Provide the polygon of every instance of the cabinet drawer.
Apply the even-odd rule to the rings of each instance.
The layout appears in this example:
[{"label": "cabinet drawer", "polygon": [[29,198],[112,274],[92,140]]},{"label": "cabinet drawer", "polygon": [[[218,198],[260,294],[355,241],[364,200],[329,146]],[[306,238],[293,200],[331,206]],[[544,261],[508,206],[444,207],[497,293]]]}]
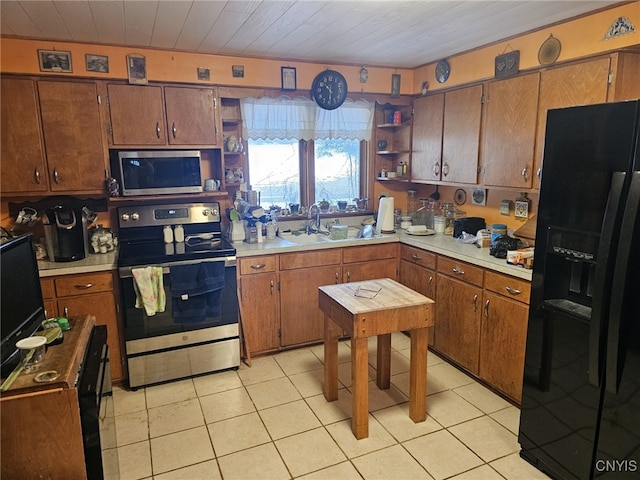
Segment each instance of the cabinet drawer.
[{"label": "cabinet drawer", "polygon": [[401,260],[405,260],[430,269],[435,270],[436,266],[436,255],[434,254],[420,249],[405,245],[400,245],[400,256]]},{"label": "cabinet drawer", "polygon": [[483,275],[484,273],[482,268],[467,263],[452,259],[448,257],[440,256],[437,262],[437,271],[468,283],[481,287],[483,286]]},{"label": "cabinet drawer", "polygon": [[336,265],[340,264],[341,256],[341,249],[334,249],[318,250],[296,253],[280,254],[280,270],[287,270],[301,268],[321,266]]},{"label": "cabinet drawer", "polygon": [[530,291],[531,287],[530,283],[525,280],[501,274],[495,272],[487,271],[485,277],[485,289],[527,304],[529,304],[530,298]]},{"label": "cabinet drawer", "polygon": [[113,280],[113,276],[111,272],[97,273],[63,276],[55,278],[55,288],[57,297],[75,296],[79,295],[96,293],[101,292],[110,292],[114,290]]},{"label": "cabinet drawer", "polygon": [[276,272],[277,256],[257,256],[259,257],[245,258],[238,259],[240,275],[248,275],[269,272]]},{"label": "cabinet drawer", "polygon": [[343,249],[343,263],[351,263],[390,258],[396,258],[397,254],[397,243],[388,243],[386,244],[382,244],[362,246],[347,247]]},{"label": "cabinet drawer", "polygon": [[41,278],[40,280],[42,292],[43,299],[51,299],[55,298],[55,291],[54,280],[51,278]]}]

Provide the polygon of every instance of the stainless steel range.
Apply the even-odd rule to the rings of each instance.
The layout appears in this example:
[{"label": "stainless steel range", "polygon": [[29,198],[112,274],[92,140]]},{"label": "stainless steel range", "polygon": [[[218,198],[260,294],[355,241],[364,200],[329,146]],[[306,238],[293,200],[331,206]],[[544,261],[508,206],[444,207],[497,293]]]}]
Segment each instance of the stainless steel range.
[{"label": "stainless steel range", "polygon": [[218,203],[124,206],[118,208],[119,237],[120,245],[118,261],[127,363],[130,388],[221,370],[238,367],[240,362],[238,314],[238,301],[236,291],[236,250],[221,236],[220,207]]}]

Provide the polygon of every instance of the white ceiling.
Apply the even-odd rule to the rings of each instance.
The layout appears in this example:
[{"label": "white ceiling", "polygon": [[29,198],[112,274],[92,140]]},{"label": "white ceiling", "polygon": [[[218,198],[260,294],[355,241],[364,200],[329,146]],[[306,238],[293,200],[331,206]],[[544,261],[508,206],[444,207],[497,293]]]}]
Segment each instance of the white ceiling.
[{"label": "white ceiling", "polygon": [[284,59],[323,63],[387,66],[409,68],[421,65],[547,25],[619,3],[615,1],[545,0],[511,1],[455,0],[365,1],[265,0],[261,1],[185,0],[82,0],[78,1],[46,0],[0,0],[1,35],[61,41],[170,49],[211,54]]}]

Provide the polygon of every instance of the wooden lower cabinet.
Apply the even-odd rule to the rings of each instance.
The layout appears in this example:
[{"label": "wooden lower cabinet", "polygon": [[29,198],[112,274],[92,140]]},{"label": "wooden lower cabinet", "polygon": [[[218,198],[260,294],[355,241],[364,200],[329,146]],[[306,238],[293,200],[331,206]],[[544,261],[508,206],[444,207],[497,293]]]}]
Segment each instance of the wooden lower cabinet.
[{"label": "wooden lower cabinet", "polygon": [[[436,266],[436,255],[426,251],[405,245],[400,245],[399,282],[408,287],[432,299],[436,300],[436,292],[437,278],[435,270]],[[435,328],[429,328],[428,342],[429,346],[434,346]],[[437,319],[437,302],[435,318]]]},{"label": "wooden lower cabinet", "polygon": [[239,258],[240,304],[244,334],[248,342],[247,347],[252,355],[282,348],[323,341],[324,316],[318,305],[318,287],[337,283],[387,277],[397,279],[397,243],[316,250]]},{"label": "wooden lower cabinet", "polygon": [[340,268],[338,264],[324,267],[305,268],[280,272],[281,292],[280,300],[281,310],[281,327],[282,335],[281,342],[283,347],[322,340],[324,335],[324,315],[318,305],[318,287],[333,284],[340,282]]},{"label": "wooden lower cabinet", "polygon": [[44,303],[49,317],[55,317],[59,316],[72,317],[94,315],[96,325],[107,325],[107,340],[110,352],[111,374],[113,382],[121,382],[124,377],[124,363],[116,295],[114,287],[117,283],[114,277],[114,272],[104,272],[46,277],[41,279]]},{"label": "wooden lower cabinet", "polygon": [[450,277],[438,272],[437,277],[438,288],[436,297],[437,315],[435,326],[435,348],[452,360],[477,376],[479,359],[478,354],[480,346],[480,320],[482,296],[482,288]]},{"label": "wooden lower cabinet", "polygon": [[483,312],[481,326],[479,376],[493,386],[517,402],[521,401],[522,386],[528,315],[528,307],[530,288],[530,284],[526,281],[492,272],[486,272],[485,291],[483,301]]}]

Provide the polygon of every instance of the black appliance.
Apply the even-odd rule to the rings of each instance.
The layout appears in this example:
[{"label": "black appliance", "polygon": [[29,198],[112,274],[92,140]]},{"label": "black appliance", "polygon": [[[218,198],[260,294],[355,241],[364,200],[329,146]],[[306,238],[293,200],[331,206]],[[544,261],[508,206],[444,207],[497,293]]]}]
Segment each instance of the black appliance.
[{"label": "black appliance", "polygon": [[640,158],[639,154],[640,120],[640,100],[554,110],[548,112],[537,225],[519,437],[522,457],[555,479],[638,478],[640,466],[640,316],[636,305],[640,295]]},{"label": "black appliance", "polygon": [[4,242],[0,247],[0,273],[1,299],[0,303],[1,365],[1,371],[3,379],[9,375],[18,364],[20,359],[16,343],[21,340],[30,336],[38,330],[45,319],[45,311],[42,296],[40,280],[32,234],[28,234]]},{"label": "black appliance", "polygon": [[80,260],[88,256],[87,227],[87,222],[84,214],[81,208],[69,207],[59,205],[46,210],[43,220],[45,236],[47,247],[47,253],[51,261],[60,262],[66,262]]},{"label": "black appliance", "polygon": [[458,238],[462,236],[462,232],[465,232],[471,235],[476,235],[479,230],[486,229],[486,223],[484,218],[478,217],[462,217],[464,218],[455,219],[454,224],[453,237]]},{"label": "black appliance", "polygon": [[85,460],[88,479],[119,478],[119,469],[116,436],[116,431],[113,425],[115,416],[112,393],[109,357],[107,341],[107,327],[103,325],[94,327],[89,341],[80,373],[78,384],[78,394]]},{"label": "black appliance", "polygon": [[[129,384],[131,388],[240,366],[240,353],[238,313],[238,301],[236,289],[236,250],[222,237],[220,207],[218,203],[127,206],[118,208],[119,236],[120,248],[118,261],[126,354],[129,374]],[[139,277],[147,267],[161,268],[163,289],[166,300],[163,310],[148,311],[140,300]],[[166,228],[176,232],[179,242],[170,241],[173,233],[166,237]]]}]

